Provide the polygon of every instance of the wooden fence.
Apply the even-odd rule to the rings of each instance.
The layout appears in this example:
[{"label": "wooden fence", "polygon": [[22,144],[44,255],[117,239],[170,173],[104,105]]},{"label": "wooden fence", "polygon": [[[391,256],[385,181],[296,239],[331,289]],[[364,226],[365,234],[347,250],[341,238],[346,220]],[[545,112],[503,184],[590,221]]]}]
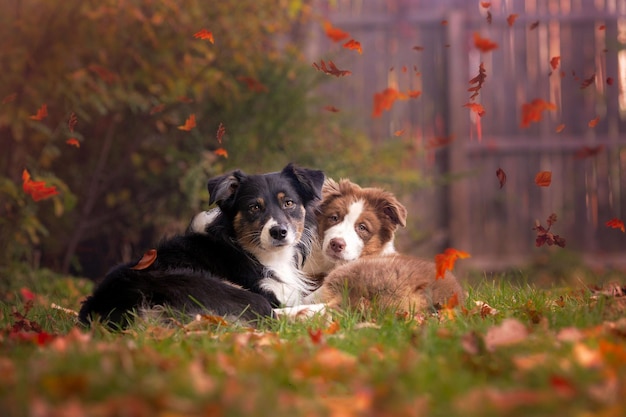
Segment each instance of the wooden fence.
[{"label": "wooden fence", "polygon": [[[430,179],[431,186],[402,197],[409,207],[410,230],[402,238],[403,250],[428,256],[448,245],[472,253],[470,264],[487,270],[524,263],[548,248],[535,248],[533,225],[554,213],[559,217],[552,230],[567,239],[567,248],[583,255],[589,262],[606,266],[626,264],[626,234],[605,225],[612,218],[626,219],[626,0],[576,0],[492,1],[489,8],[482,7],[479,1],[449,0],[334,0],[314,2],[324,17],[362,43],[362,56],[330,41],[319,27],[313,28],[307,53],[312,61],[330,57],[340,69],[352,70],[351,76],[329,81],[322,89],[331,104],[349,113],[374,142],[396,141],[414,149],[413,166]],[[377,118],[371,117],[373,96],[388,87],[421,91],[420,98],[396,102],[390,111]],[[470,101],[469,80],[477,75],[482,62],[487,76],[476,100],[487,112],[480,118],[463,105]],[[541,120],[522,128],[522,106],[538,98],[556,105],[556,109],[543,111]],[[474,33],[498,43],[498,48],[482,54],[474,45]],[[538,171],[552,171],[552,184],[548,187],[538,187],[533,180]],[[500,167],[507,175],[506,184],[501,188],[495,173]],[[446,146],[432,150],[432,144],[447,139],[452,141]],[[518,15],[511,26],[506,18],[513,14]],[[419,242],[406,236],[418,236]],[[396,138],[393,132],[404,131]]]}]

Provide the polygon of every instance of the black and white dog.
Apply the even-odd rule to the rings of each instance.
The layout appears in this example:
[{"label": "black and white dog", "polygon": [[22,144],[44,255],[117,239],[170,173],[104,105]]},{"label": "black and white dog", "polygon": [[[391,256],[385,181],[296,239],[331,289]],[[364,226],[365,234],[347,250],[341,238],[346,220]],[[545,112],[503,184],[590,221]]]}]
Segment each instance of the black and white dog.
[{"label": "black and white dog", "polygon": [[316,232],[315,208],[320,199],[324,176],[323,172],[302,168],[289,164],[280,172],[258,175],[248,175],[238,170],[209,180],[210,205],[216,202],[218,209],[200,232],[190,227],[188,233],[162,241],[156,249],[156,258],[144,266],[136,262],[120,265],[111,270],[83,304],[79,314],[80,321],[87,324],[94,319],[99,319],[113,327],[126,327],[132,320],[132,312],[159,306],[186,314],[205,312],[253,321],[264,316],[272,316],[272,307],[300,305],[304,295],[312,290],[312,284],[300,270],[301,264],[310,251]]}]

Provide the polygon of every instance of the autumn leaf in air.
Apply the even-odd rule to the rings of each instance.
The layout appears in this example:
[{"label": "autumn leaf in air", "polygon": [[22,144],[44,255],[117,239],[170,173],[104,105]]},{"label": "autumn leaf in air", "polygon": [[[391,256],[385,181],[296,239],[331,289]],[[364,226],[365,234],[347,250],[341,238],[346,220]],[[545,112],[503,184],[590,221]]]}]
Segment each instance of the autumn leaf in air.
[{"label": "autumn leaf in air", "polygon": [[583,80],[580,85],[580,89],[584,89],[588,87],[594,83],[595,81],[596,76],[597,75],[593,74],[588,78]]},{"label": "autumn leaf in air", "polygon": [[77,116],[73,111],[70,115],[68,122],[68,127],[70,131],[70,132],[74,132],[75,127],[78,122],[78,120]]},{"label": "autumn leaf in air", "polygon": [[186,120],[184,124],[185,125],[178,126],[178,129],[181,130],[185,131],[189,131],[196,127],[196,121],[195,114],[191,114]]},{"label": "autumn leaf in air", "polygon": [[551,171],[541,171],[537,173],[535,177],[535,181],[536,185],[543,187],[549,187],[551,183],[552,175]]},{"label": "autumn leaf in air", "polygon": [[452,271],[452,270],[457,259],[463,259],[471,257],[467,252],[460,251],[456,249],[452,248],[448,248],[442,253],[435,255],[436,273],[436,279],[444,279],[446,270]]},{"label": "autumn leaf in air", "polygon": [[477,95],[478,97],[479,92],[482,87],[487,75],[482,61],[479,66],[479,73],[473,78],[468,82],[472,87],[468,88],[468,92],[474,93],[470,96],[470,100],[473,100]]},{"label": "autumn leaf in air", "polygon": [[545,101],[542,99],[536,99],[531,102],[523,104],[522,107],[522,119],[520,127],[525,128],[529,127],[531,122],[539,122],[542,117],[542,112],[548,110],[556,110],[556,105],[552,103]]},{"label": "autumn leaf in air", "polygon": [[501,190],[506,183],[507,179],[506,173],[500,168],[497,169],[496,174],[498,180],[500,184],[500,188]]},{"label": "autumn leaf in air", "polygon": [[529,31],[530,29],[531,31],[535,29],[539,26],[539,21],[537,21],[533,22],[529,27]]},{"label": "autumn leaf in air", "polygon": [[511,14],[506,18],[509,27],[513,26],[514,23],[518,16],[518,14]]},{"label": "autumn leaf in air", "polygon": [[382,115],[383,110],[389,111],[396,99],[404,99],[405,97],[399,92],[393,88],[387,88],[379,93],[374,93],[374,107],[372,117],[378,117]]},{"label": "autumn leaf in air", "polygon": [[604,145],[599,145],[597,146],[584,146],[577,150],[574,154],[574,158],[579,159],[581,159],[594,156],[601,152],[604,148]]},{"label": "autumn leaf in air", "polygon": [[550,63],[551,68],[554,70],[559,66],[561,57],[560,56],[556,56],[551,58]]},{"label": "autumn leaf in air", "polygon": [[222,123],[220,123],[216,134],[216,138],[219,144],[222,144],[222,141],[224,136],[226,132],[225,128]]},{"label": "autumn leaf in air", "polygon": [[453,140],[454,142],[455,136],[453,135],[449,135],[451,136],[435,137],[433,138],[428,140],[425,146],[425,149],[429,150],[443,147],[449,145]]},{"label": "autumn leaf in air", "polygon": [[150,266],[156,261],[157,257],[157,250],[155,249],[149,249],[151,250],[146,251],[136,265],[135,265],[130,269],[137,270],[142,270],[146,269]]},{"label": "autumn leaf in air", "polygon": [[353,39],[351,39],[343,45],[344,48],[349,49],[355,50],[360,54],[362,54],[362,48],[360,42],[357,41]]},{"label": "autumn leaf in air", "polygon": [[206,40],[207,40],[213,44],[214,44],[214,40],[213,33],[203,28],[199,31],[194,34],[193,37],[197,39]]},{"label": "autumn leaf in air", "polygon": [[42,120],[48,116],[47,105],[43,104],[37,111],[35,115],[28,116],[32,120],[40,121]]},{"label": "autumn leaf in air", "polygon": [[479,49],[482,52],[488,52],[498,48],[498,44],[486,38],[481,37],[479,33],[475,32],[473,36],[474,36],[474,44],[478,50]]},{"label": "autumn leaf in air", "polygon": [[339,42],[350,37],[349,33],[342,31],[342,30],[332,26],[330,22],[327,21],[323,24],[326,36],[334,42]]},{"label": "autumn leaf in air", "polygon": [[423,51],[424,49],[424,47],[420,46],[415,46],[411,49],[418,51]]},{"label": "autumn leaf in air", "polygon": [[323,109],[330,112],[335,113],[340,111],[340,109],[336,108],[337,107],[330,105],[328,105],[323,108]]},{"label": "autumn leaf in air", "polygon": [[34,201],[37,202],[51,197],[59,194],[55,186],[51,186],[47,187],[44,181],[33,181],[28,171],[24,169],[22,174],[23,186],[23,191],[31,196]]},{"label": "autumn leaf in air", "polygon": [[545,244],[549,246],[556,245],[564,248],[566,241],[561,237],[551,232],[551,228],[557,220],[556,214],[552,213],[547,220],[547,228],[545,228],[540,224],[539,220],[535,220],[535,226],[531,229],[537,232],[536,241],[536,246],[540,247]]},{"label": "autumn leaf in air", "polygon": [[223,158],[228,158],[228,154],[227,150],[221,147],[217,149],[214,152],[215,155],[225,157]]},{"label": "autumn leaf in air", "polygon": [[471,102],[473,103],[467,103],[462,106],[468,108],[473,112],[476,113],[478,116],[483,117],[486,112],[481,104]]},{"label": "autumn leaf in air", "polygon": [[612,86],[614,82],[613,78],[611,77],[607,77],[606,81],[607,85]]},{"label": "autumn leaf in air", "polygon": [[621,219],[615,218],[612,219],[606,222],[606,226],[611,228],[618,229],[622,231],[622,233],[626,233],[626,229],[624,223]]},{"label": "autumn leaf in air", "polygon": [[150,109],[149,114],[151,115],[156,114],[161,112],[165,109],[165,105],[164,104],[161,104],[154,106]]},{"label": "autumn leaf in air", "polygon": [[486,9],[490,7],[491,6],[491,2],[489,2],[481,1],[480,3],[481,7]]},{"label": "autumn leaf in air", "polygon": [[333,62],[329,60],[327,65],[324,60],[321,60],[319,65],[315,62],[312,64],[315,69],[324,73],[328,75],[332,75],[338,77],[350,75],[353,73],[347,70],[339,70]]},{"label": "autumn leaf in air", "polygon": [[77,147],[75,148],[80,148],[80,142],[75,138],[70,138],[66,140],[66,144],[72,146]]},{"label": "autumn leaf in air", "polygon": [[565,128],[565,124],[560,124],[556,127],[555,132],[558,133],[562,132]]},{"label": "autumn leaf in air", "polygon": [[596,126],[600,120],[600,118],[599,116],[593,119],[588,122],[588,126],[592,128]]}]

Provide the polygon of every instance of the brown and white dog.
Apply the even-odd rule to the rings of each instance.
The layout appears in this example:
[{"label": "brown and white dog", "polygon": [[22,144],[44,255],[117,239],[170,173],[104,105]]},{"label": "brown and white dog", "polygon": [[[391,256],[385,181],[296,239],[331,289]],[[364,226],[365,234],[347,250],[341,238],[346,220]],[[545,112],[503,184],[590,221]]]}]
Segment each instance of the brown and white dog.
[{"label": "brown and white dog", "polygon": [[396,253],[394,245],[395,233],[399,226],[406,226],[407,209],[392,194],[379,188],[361,187],[344,178],[338,182],[327,178],[322,189],[322,200],[317,213],[319,239],[304,267],[305,273],[319,281],[323,279],[321,287],[305,298],[305,302],[322,303],[335,308],[348,308],[375,305],[380,308],[389,308],[407,311],[417,311],[446,304],[451,297],[456,296],[459,302],[464,302],[465,294],[455,276],[448,272],[443,279],[437,279],[434,262]]}]

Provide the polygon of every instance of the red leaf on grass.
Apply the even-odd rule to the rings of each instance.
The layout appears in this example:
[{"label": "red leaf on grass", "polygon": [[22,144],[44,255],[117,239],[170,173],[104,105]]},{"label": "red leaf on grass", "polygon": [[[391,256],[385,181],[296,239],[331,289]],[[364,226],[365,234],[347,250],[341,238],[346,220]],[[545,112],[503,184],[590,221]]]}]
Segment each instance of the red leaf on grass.
[{"label": "red leaf on grass", "polygon": [[621,219],[615,218],[612,219],[606,222],[606,226],[612,228],[616,229],[620,229],[623,233],[626,233],[626,231],[624,223]]},{"label": "red leaf on grass", "polygon": [[535,181],[536,185],[543,187],[548,187],[551,183],[551,178],[552,174],[551,171],[541,171],[537,173],[535,177]]},{"label": "red leaf on grass", "polygon": [[506,184],[507,178],[506,173],[500,168],[498,168],[497,172],[496,170],[496,175],[499,181],[500,185],[500,190]]},{"label": "red leaf on grass", "polygon": [[13,93],[4,97],[1,102],[2,104],[6,104],[12,102],[13,100],[14,102],[17,97],[17,93]]},{"label": "red leaf on grass", "polygon": [[320,329],[315,330],[315,331],[308,327],[307,331],[313,344],[319,345],[319,344],[323,343],[323,331]]},{"label": "red leaf on grass", "polygon": [[188,131],[189,131],[196,127],[196,121],[195,114],[191,114],[186,120],[184,124],[178,127],[179,130]]},{"label": "red leaf on grass", "polygon": [[42,120],[48,116],[47,106],[48,105],[44,104],[37,110],[36,114],[30,116],[28,117],[32,120],[40,121]]},{"label": "red leaf on grass", "polygon": [[51,186],[47,187],[44,181],[32,181],[31,177],[28,171],[25,168],[22,175],[23,185],[23,191],[31,196],[34,201],[38,201],[46,199],[59,194],[55,186]]},{"label": "red leaf on grass", "polygon": [[150,266],[156,261],[157,257],[157,253],[156,249],[151,249],[147,251],[146,251],[142,257],[139,261],[135,266],[131,267],[131,269],[136,270],[142,270],[146,269]]}]

